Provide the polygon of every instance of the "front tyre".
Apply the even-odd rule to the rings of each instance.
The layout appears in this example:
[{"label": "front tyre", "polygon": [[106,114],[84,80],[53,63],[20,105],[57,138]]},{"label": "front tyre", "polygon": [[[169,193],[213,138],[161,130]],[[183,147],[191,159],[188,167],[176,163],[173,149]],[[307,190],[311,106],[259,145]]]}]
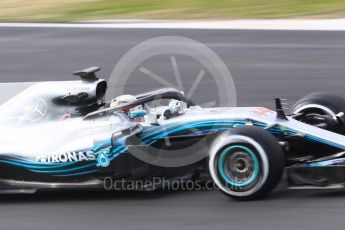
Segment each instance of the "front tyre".
[{"label": "front tyre", "polygon": [[[324,92],[318,92],[307,95],[296,102],[290,109],[289,114],[302,114],[296,119],[315,126],[314,122],[305,122],[305,118],[312,114],[325,115],[330,117],[334,117],[341,112],[345,112],[345,99],[340,96],[336,94]],[[341,134],[345,134],[345,129],[344,125],[337,125],[331,124],[325,129]],[[317,120],[315,124],[318,124]]]},{"label": "front tyre", "polygon": [[245,126],[232,129],[231,132],[217,139],[211,149],[209,164],[209,168],[212,179],[220,190],[228,196],[236,200],[249,200],[261,198],[266,195],[276,187],[282,176],[285,163],[285,159],[283,151],[276,139],[273,135],[265,130],[252,126]]}]

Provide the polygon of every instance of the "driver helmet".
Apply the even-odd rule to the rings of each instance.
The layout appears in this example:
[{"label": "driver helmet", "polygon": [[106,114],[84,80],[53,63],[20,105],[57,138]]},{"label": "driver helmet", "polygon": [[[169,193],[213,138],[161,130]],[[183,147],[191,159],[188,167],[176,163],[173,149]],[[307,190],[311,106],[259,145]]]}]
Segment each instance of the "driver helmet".
[{"label": "driver helmet", "polygon": [[137,98],[135,96],[131,95],[122,95],[117,97],[111,101],[110,106],[112,108],[118,106],[122,104],[128,103],[136,100]]}]

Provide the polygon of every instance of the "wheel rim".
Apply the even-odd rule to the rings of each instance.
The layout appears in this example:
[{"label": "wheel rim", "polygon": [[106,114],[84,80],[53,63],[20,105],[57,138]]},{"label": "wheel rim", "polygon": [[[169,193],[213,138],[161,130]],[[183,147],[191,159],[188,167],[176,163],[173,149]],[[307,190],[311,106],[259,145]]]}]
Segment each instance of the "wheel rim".
[{"label": "wheel rim", "polygon": [[[251,138],[246,136],[234,134],[230,136],[224,136],[224,138],[219,138],[212,146],[210,151],[210,155],[209,166],[211,176],[213,180],[219,189],[223,192],[229,195],[236,197],[246,197],[250,196],[254,194],[262,188],[266,182],[269,175],[269,164],[267,156],[262,146],[257,142]],[[259,174],[253,183],[249,184],[248,186],[240,187],[234,186],[229,184],[221,177],[218,166],[219,158],[221,154],[224,149],[230,146],[234,146],[238,145],[246,147],[252,150],[259,161]]]},{"label": "wheel rim", "polygon": [[241,188],[245,187],[250,185],[257,180],[259,173],[260,169],[259,161],[255,154],[252,150],[247,147],[239,145],[236,145],[225,148],[220,155],[218,162],[218,170],[219,174],[224,181],[229,185]]}]

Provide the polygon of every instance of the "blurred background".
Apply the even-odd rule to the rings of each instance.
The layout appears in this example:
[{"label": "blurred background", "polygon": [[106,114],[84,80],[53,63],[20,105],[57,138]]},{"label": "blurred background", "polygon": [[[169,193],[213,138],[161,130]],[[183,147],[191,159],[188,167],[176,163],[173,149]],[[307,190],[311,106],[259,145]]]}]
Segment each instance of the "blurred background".
[{"label": "blurred background", "polygon": [[152,19],[222,19],[245,18],[326,18],[344,17],[345,13],[345,7],[344,0],[245,0],[221,0],[217,1],[213,0],[112,0],[33,0],[29,1],[25,0],[2,0],[0,3],[0,20],[5,21],[72,21],[102,19],[125,19],[129,18]]}]

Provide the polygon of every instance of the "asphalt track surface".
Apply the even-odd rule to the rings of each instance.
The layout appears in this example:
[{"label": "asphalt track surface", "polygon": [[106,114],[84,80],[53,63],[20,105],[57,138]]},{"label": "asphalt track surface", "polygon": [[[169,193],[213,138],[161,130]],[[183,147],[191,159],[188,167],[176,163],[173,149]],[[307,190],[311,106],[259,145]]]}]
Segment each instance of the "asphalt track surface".
[{"label": "asphalt track surface", "polygon": [[[212,30],[117,29],[15,28],[0,28],[0,82],[8,82],[76,79],[69,74],[85,67],[96,65],[102,66],[101,76],[109,76],[115,63],[131,48],[140,42],[156,36],[183,36],[197,40],[205,44],[217,53],[229,67],[235,81],[238,94],[238,104],[243,106],[256,105],[272,107],[273,97],[278,96],[290,99],[290,103],[307,93],[315,91],[331,91],[344,95],[345,77],[345,32],[260,31]],[[148,193],[128,192],[114,193],[81,191],[57,193],[41,193],[33,195],[0,195],[0,229],[151,229],[244,229],[248,230],[253,229],[344,229],[345,191],[306,191],[286,190],[284,181],[275,192],[265,200],[250,202],[233,202],[217,191],[161,192]],[[164,57],[145,63],[151,68],[168,79],[171,74]],[[219,96],[217,90],[207,89],[208,85],[212,86],[211,78],[205,78],[201,90],[195,93],[206,100]],[[143,80],[133,79],[128,82],[128,90],[133,92],[148,89],[153,86]],[[184,79],[197,75],[192,62],[185,59]]]}]

